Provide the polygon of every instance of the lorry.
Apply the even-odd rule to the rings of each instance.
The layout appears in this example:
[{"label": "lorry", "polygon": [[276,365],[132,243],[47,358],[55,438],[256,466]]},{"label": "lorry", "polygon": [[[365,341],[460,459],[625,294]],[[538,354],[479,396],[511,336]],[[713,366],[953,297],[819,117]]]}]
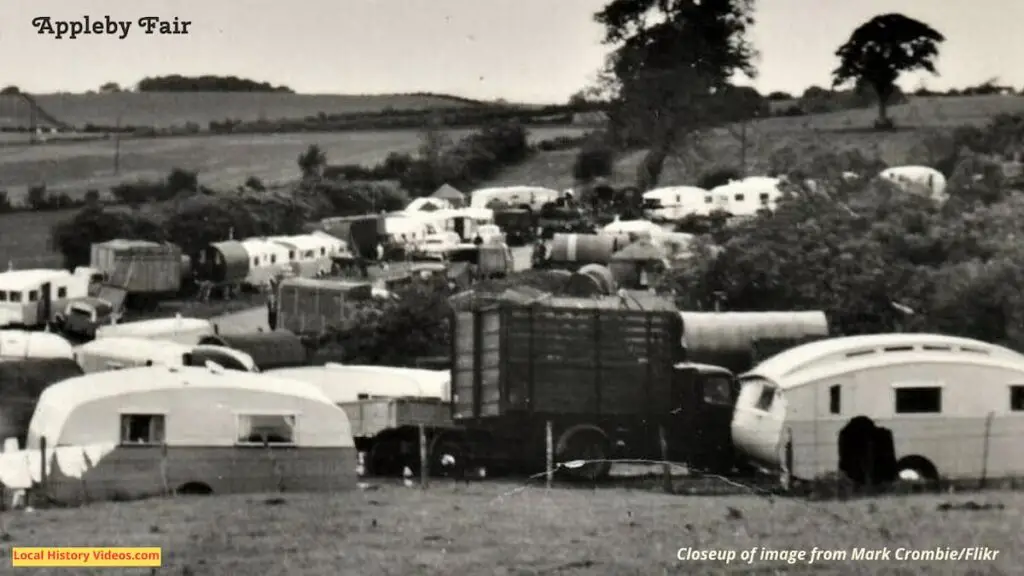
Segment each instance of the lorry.
[{"label": "lorry", "polygon": [[[418,424],[424,424],[429,447],[428,464],[432,473],[444,471],[444,460],[477,466],[492,472],[545,470],[547,423],[551,423],[555,462],[582,461],[582,465],[560,470],[576,478],[599,479],[609,474],[612,459],[662,460],[660,436],[664,433],[670,460],[727,475],[743,469],[733,451],[730,425],[739,389],[734,374],[751,367],[755,342],[771,339],[771,354],[828,329],[822,312],[680,313],[671,302],[648,293],[636,293],[627,298],[616,296],[577,298],[554,296],[526,305],[490,300],[485,304],[452,312],[451,392],[447,410],[437,409],[437,398],[369,399],[373,413],[387,414],[389,429],[375,429],[375,442],[367,461],[375,472],[392,472],[403,467],[418,468]],[[728,367],[709,362],[721,359]]]},{"label": "lorry", "polygon": [[181,249],[174,244],[137,240],[116,239],[105,242],[91,244],[90,267],[103,275],[107,284],[123,288],[127,295],[125,303],[129,308],[154,309],[161,299],[173,297],[181,290],[183,283],[190,275],[190,265],[187,257],[183,256]]}]

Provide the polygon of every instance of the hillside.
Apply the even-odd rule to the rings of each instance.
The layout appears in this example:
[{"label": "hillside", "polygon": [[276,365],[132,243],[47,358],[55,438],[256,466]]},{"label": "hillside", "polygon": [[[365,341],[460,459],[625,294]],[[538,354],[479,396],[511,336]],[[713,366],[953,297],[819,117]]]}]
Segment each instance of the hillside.
[{"label": "hillside", "polygon": [[[892,132],[877,132],[871,129],[877,113],[873,108],[795,117],[773,117],[750,122],[746,129],[746,165],[749,173],[766,173],[775,161],[785,155],[798,155],[815,150],[856,150],[867,155],[877,155],[890,165],[930,162],[926,141],[956,126],[986,124],[999,114],[1024,114],[1024,96],[975,96],[912,97],[907,103],[892,107],[889,112],[899,129]],[[667,159],[661,180],[662,185],[693,184],[702,172],[715,165],[739,165],[744,154],[740,127],[714,129],[688,149]],[[488,185],[541,185],[560,189],[573,186],[572,168],[576,157],[576,149],[540,153],[522,165],[510,168]],[[639,150],[620,154],[610,180],[617,185],[632,184],[645,151]]]},{"label": "hillside", "polygon": [[372,113],[388,110],[402,111],[438,109],[451,109],[486,106],[486,103],[455,96],[424,94],[356,95],[321,95],[251,92],[241,93],[219,92],[191,92],[161,93],[148,92],[144,93],[80,94],[53,94],[31,95],[39,108],[34,111],[21,95],[0,95],[0,128],[27,128],[35,121],[37,126],[51,127],[56,121],[82,129],[87,125],[102,126],[132,126],[166,128],[191,122],[206,128],[209,122],[230,119],[245,121],[297,119],[320,115]]}]

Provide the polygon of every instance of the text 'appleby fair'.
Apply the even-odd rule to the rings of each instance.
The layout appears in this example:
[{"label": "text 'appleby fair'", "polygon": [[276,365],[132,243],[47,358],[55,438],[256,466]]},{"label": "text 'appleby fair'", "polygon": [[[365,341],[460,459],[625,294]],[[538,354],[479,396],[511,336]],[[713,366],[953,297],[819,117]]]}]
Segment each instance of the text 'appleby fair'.
[{"label": "text 'appleby fair'", "polygon": [[56,39],[74,39],[85,36],[113,36],[119,39],[125,39],[135,26],[145,35],[186,35],[190,33],[191,21],[181,20],[177,17],[169,20],[153,16],[140,17],[137,21],[114,19],[108,15],[100,18],[87,16],[74,20],[63,20],[45,16],[35,17],[31,23],[39,35],[52,35]]}]

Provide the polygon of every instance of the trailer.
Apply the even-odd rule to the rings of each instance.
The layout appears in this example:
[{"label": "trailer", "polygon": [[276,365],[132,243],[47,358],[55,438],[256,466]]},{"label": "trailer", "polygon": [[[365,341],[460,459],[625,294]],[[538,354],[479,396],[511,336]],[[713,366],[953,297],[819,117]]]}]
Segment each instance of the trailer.
[{"label": "trailer", "polygon": [[123,288],[127,294],[127,305],[131,308],[152,308],[163,298],[173,296],[181,290],[183,281],[191,272],[179,247],[173,244],[136,240],[115,239],[110,241],[91,244],[90,267],[104,275],[106,283]]},{"label": "trailer", "polygon": [[561,469],[576,477],[597,479],[608,475],[613,459],[662,459],[661,441],[667,440],[668,458],[695,468],[730,473],[734,465],[730,428],[736,388],[734,374],[725,368],[686,361],[681,343],[683,328],[680,314],[670,302],[650,295],[631,298],[550,298],[531,306],[503,305],[455,313],[452,322],[452,403],[454,430],[436,430],[431,438],[430,463],[432,469],[449,460],[493,470],[544,471],[547,427],[551,427],[555,462],[580,461],[581,465]]},{"label": "trailer", "polygon": [[455,430],[451,418],[451,404],[450,371],[382,366],[346,365],[329,362],[323,366],[310,366],[272,369],[267,371],[269,375],[315,385],[347,414],[357,450],[363,455],[366,473],[383,476],[400,474],[406,466],[416,469],[419,458],[419,428],[422,424],[432,436],[441,431]]},{"label": "trailer", "polygon": [[278,327],[296,334],[321,334],[333,329],[343,329],[353,320],[353,302],[370,300],[372,296],[372,285],[368,282],[356,282],[322,279],[288,278],[281,281],[279,287],[276,313]]}]

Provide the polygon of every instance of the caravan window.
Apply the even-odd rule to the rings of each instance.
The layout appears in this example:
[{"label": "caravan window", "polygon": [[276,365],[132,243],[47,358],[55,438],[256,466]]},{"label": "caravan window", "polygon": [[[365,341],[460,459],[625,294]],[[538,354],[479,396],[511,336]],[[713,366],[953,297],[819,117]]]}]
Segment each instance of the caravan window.
[{"label": "caravan window", "polygon": [[729,406],[733,405],[732,398],[732,379],[724,375],[711,375],[704,378],[703,389],[704,402],[708,404],[715,404]]},{"label": "caravan window", "polygon": [[0,302],[6,302],[8,299],[8,293],[5,291],[0,291]]},{"label": "caravan window", "polygon": [[900,414],[915,414],[940,413],[942,405],[942,389],[938,387],[909,387],[895,389],[895,413]]},{"label": "caravan window", "polygon": [[775,385],[764,384],[757,402],[756,406],[759,410],[766,411],[770,411],[775,397],[776,391]]},{"label": "caravan window", "polygon": [[65,287],[58,287],[57,290],[57,298],[66,298],[67,296],[67,288]]},{"label": "caravan window", "polygon": [[760,201],[763,206],[767,206],[769,203],[769,199],[770,197],[768,193],[761,193],[760,196]]},{"label": "caravan window", "polygon": [[705,195],[705,203],[708,204],[712,204],[713,202],[713,198],[711,195],[707,195],[706,197]]},{"label": "caravan window", "polygon": [[736,201],[740,202],[744,201],[745,196],[743,195],[745,194],[735,194],[734,198],[735,198]]},{"label": "caravan window", "polygon": [[29,302],[35,302],[38,300],[39,296],[39,292],[36,290],[30,290],[28,298],[29,298]]},{"label": "caravan window", "polygon": [[832,385],[829,389],[829,410],[830,414],[841,414],[841,385]]},{"label": "caravan window", "polygon": [[1010,388],[1010,407],[1011,411],[1024,411],[1024,385],[1012,385]]},{"label": "caravan window", "polygon": [[163,443],[165,439],[165,415],[151,414],[121,414],[121,445],[150,445]]},{"label": "caravan window", "polygon": [[261,445],[265,444],[284,445],[294,445],[294,432],[296,417],[292,415],[239,415],[238,420],[238,430],[237,443],[244,445]]},{"label": "caravan window", "polygon": [[259,266],[259,261],[258,256],[257,258],[253,258],[252,264],[254,268]]},{"label": "caravan window", "polygon": [[289,260],[294,260],[295,258],[296,252],[293,250],[292,250],[288,252],[289,256]]},{"label": "caravan window", "polygon": [[10,291],[9,294],[9,301],[11,302],[18,303],[22,302],[22,292]]}]

